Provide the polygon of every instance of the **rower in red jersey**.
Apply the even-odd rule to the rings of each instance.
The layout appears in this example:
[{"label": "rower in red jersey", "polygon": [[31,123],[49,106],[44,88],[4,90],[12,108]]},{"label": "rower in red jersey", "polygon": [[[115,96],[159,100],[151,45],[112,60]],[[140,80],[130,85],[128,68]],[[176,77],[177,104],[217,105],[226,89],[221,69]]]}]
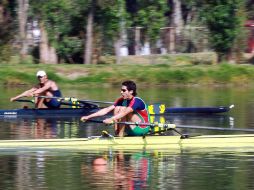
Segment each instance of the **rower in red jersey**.
[{"label": "rower in red jersey", "polygon": [[149,123],[150,121],[150,117],[147,106],[143,100],[137,96],[136,88],[136,84],[132,81],[126,81],[122,83],[121,92],[121,97],[118,98],[113,105],[100,110],[97,112],[87,116],[83,116],[80,120],[85,121],[91,119],[91,118],[105,115],[112,111],[113,111],[113,117],[108,118],[102,121],[106,124],[110,124],[115,123],[115,135],[122,137],[124,136],[124,131],[129,136],[141,136],[147,134],[151,128],[149,126],[137,125],[130,125],[118,124],[115,122],[126,122]]}]

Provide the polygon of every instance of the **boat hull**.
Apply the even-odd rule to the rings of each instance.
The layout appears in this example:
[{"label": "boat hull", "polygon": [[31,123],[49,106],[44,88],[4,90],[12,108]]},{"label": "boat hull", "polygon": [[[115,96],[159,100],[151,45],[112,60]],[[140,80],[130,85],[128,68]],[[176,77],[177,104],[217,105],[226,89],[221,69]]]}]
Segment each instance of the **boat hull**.
[{"label": "boat hull", "polygon": [[[14,109],[0,110],[0,117],[10,118],[21,117],[34,117],[38,116],[42,117],[45,116],[49,117],[64,116],[78,116],[87,115],[93,113],[97,111],[102,108],[70,108],[50,109],[46,108],[42,109],[28,108],[26,109]],[[227,107],[180,107],[176,107],[174,108],[166,108],[164,113],[162,114],[214,114],[218,113],[227,112],[231,109]]]},{"label": "boat hull", "polygon": [[0,149],[69,149],[73,150],[78,149],[85,149],[89,150],[114,148],[115,149],[159,149],[200,148],[232,148],[230,149],[238,148],[254,148],[254,134],[249,135],[217,135],[199,136],[182,139],[178,136],[148,136],[144,138],[142,137],[126,137],[122,138],[118,137],[112,138],[102,138],[98,137],[90,138],[84,138],[62,139],[44,139],[22,140],[0,140]]},{"label": "boat hull", "polygon": [[99,108],[70,108],[52,109],[47,109],[49,108],[42,109],[38,109],[32,108],[34,109],[22,109],[4,110],[0,110],[0,117],[8,118],[23,117],[34,117],[38,116],[43,117],[55,117],[60,116],[58,117],[65,116],[63,117],[69,116],[73,117],[74,116],[78,116],[87,115],[95,112],[99,110]]},{"label": "boat hull", "polygon": [[165,109],[165,113],[169,113],[167,114],[174,113],[187,113],[200,114],[204,113],[202,114],[207,114],[222,113],[230,111],[230,107],[222,106],[218,107],[176,107],[170,108],[170,107]]}]

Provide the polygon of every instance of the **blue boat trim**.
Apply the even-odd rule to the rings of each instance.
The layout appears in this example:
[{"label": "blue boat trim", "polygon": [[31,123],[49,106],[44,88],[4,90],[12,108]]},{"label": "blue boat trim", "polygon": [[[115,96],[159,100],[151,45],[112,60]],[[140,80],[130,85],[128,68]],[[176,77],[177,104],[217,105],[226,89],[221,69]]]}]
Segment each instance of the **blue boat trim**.
[{"label": "blue boat trim", "polygon": [[[52,109],[46,108],[40,109],[32,108],[16,109],[12,109],[0,110],[0,117],[9,117],[28,116],[32,116],[30,117],[39,116],[53,116],[51,117],[60,116],[78,116],[87,115],[93,113],[97,111],[102,108],[96,107],[90,108],[68,108]],[[232,108],[230,107],[225,106],[222,106],[218,107],[170,107],[165,109],[165,114],[214,114],[227,112]]]}]

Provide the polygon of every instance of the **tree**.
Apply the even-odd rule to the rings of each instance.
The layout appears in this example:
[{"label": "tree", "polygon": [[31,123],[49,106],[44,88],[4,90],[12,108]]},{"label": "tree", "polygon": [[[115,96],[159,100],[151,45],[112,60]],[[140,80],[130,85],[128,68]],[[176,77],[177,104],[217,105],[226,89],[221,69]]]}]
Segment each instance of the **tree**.
[{"label": "tree", "polygon": [[202,2],[202,15],[206,23],[210,33],[210,41],[211,45],[218,54],[218,61],[220,62],[224,60],[229,60],[231,57],[232,49],[237,38],[241,31],[243,24],[242,22],[243,18],[239,15],[239,11],[241,8],[243,0],[205,0],[200,2]]},{"label": "tree", "polygon": [[11,41],[13,40],[15,32],[15,26],[14,28],[15,21],[14,23],[16,15],[15,14],[15,1],[13,0],[2,0],[0,3],[0,55],[1,61],[8,61],[11,55],[12,49],[11,45]]},{"label": "tree", "polygon": [[21,46],[20,50],[20,54],[22,59],[26,57],[28,53],[28,49],[27,32],[27,22],[28,12],[29,4],[29,0],[18,0],[18,13],[19,31],[19,39]]},{"label": "tree", "polygon": [[114,2],[108,0],[106,1],[101,1],[99,5],[100,5],[101,10],[99,14],[99,24],[101,24],[103,30],[103,34],[107,39],[112,41],[114,45],[114,50],[116,58],[116,64],[120,63],[121,49],[126,46],[126,29],[129,25],[128,19],[128,15],[126,11],[126,5],[125,0],[118,0]]},{"label": "tree", "polygon": [[86,38],[84,54],[84,64],[90,64],[92,60],[93,46],[92,47],[93,41],[93,34],[94,16],[94,12],[96,3],[95,1],[97,0],[91,0],[89,3],[88,13],[87,17],[86,34]]},{"label": "tree", "polygon": [[138,0],[137,3],[137,7],[132,14],[133,23],[132,24],[133,27],[139,26],[143,28],[146,35],[145,40],[146,42],[150,42],[152,48],[152,52],[156,54],[156,43],[159,38],[160,40],[160,28],[164,27],[167,23],[166,24],[167,18],[166,20],[165,14],[168,10],[169,8],[167,2],[167,0],[159,0],[155,1],[145,0]]},{"label": "tree", "polygon": [[[31,0],[32,11],[33,19],[38,19],[40,26],[41,35],[40,50],[40,62],[45,63],[51,63],[55,64],[58,63],[58,59],[63,59],[67,58],[71,62],[70,58],[72,53],[70,50],[70,47],[65,47],[69,45],[71,46],[80,45],[78,39],[74,37],[70,34],[72,30],[72,20],[78,13],[75,8],[78,7],[77,1],[72,0],[56,0],[52,1],[48,0]],[[73,43],[69,42],[74,39]],[[74,48],[75,50],[78,48]]]}]

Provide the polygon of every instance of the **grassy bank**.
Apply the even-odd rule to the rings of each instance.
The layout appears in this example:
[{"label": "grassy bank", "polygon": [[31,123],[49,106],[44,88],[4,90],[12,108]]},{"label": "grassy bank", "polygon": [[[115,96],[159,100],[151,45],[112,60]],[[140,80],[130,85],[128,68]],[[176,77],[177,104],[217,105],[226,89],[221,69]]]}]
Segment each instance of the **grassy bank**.
[{"label": "grassy bank", "polygon": [[135,80],[138,84],[167,85],[242,85],[254,85],[254,67],[251,65],[233,65],[229,64],[215,65],[181,65],[183,66],[166,64],[148,65],[129,65],[125,64],[121,65],[66,65],[62,64],[58,65],[44,65],[40,64],[38,65],[34,64],[24,65],[18,64],[16,65],[0,65],[0,83],[4,85],[19,85],[34,84],[36,81],[35,73],[39,70],[43,69],[47,72],[50,78],[56,81],[60,84],[77,85],[77,86],[84,85],[115,85],[126,79],[130,79]]}]

